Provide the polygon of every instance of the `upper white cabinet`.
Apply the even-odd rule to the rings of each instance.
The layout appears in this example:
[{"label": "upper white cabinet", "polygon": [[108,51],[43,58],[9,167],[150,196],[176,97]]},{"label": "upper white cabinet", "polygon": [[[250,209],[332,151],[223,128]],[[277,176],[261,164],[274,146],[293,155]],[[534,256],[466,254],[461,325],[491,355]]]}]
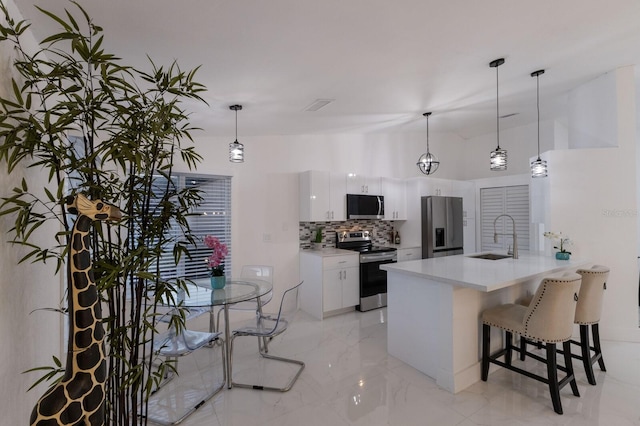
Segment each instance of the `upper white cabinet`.
[{"label": "upper white cabinet", "polygon": [[463,218],[471,218],[475,217],[475,208],[476,210],[475,201],[476,196],[475,193],[475,186],[474,182],[462,181],[452,181],[451,194],[449,195],[463,198]]},{"label": "upper white cabinet", "polygon": [[346,178],[347,182],[347,193],[352,194],[382,195],[381,184],[381,178],[377,177],[363,176],[349,173]]},{"label": "upper white cabinet", "polygon": [[419,183],[419,192],[420,196],[452,196],[452,180],[444,179],[428,177],[429,178],[420,178]]},{"label": "upper white cabinet", "polygon": [[387,178],[386,177],[381,179],[382,189],[382,195],[384,196],[385,208],[385,220],[407,220],[406,190],[405,179]]},{"label": "upper white cabinet", "polygon": [[344,174],[338,174],[322,171],[307,171],[300,173],[299,180],[300,203],[299,207],[300,221],[306,222],[327,221],[342,221],[346,219],[346,182]]}]

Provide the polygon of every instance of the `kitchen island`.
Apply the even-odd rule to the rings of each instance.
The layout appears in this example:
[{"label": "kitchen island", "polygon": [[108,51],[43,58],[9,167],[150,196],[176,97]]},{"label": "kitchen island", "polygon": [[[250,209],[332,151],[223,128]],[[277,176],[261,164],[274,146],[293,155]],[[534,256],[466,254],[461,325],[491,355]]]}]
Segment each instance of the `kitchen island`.
[{"label": "kitchen island", "polygon": [[[408,364],[436,380],[437,384],[455,394],[480,380],[480,358],[481,314],[485,309],[506,303],[511,303],[534,292],[543,277],[558,272],[573,270],[588,264],[585,260],[560,261],[549,255],[520,254],[519,259],[505,258],[497,260],[474,258],[472,254],[408,261],[380,266],[387,274],[388,352]],[[490,340],[498,347],[501,341],[498,330],[492,330],[497,334]]]}]

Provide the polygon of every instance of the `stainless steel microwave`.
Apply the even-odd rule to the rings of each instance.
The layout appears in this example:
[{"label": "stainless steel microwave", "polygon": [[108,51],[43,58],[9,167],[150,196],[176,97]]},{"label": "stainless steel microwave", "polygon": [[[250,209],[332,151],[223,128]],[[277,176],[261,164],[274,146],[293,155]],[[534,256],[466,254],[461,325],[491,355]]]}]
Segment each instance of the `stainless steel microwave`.
[{"label": "stainless steel microwave", "polygon": [[379,195],[346,194],[347,215],[347,219],[384,219],[384,196]]}]

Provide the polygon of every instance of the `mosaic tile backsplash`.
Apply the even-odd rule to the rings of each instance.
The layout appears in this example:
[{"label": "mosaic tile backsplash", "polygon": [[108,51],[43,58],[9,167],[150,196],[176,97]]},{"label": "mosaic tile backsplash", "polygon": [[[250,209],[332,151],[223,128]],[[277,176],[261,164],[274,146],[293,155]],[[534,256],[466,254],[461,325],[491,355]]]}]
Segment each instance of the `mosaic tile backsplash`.
[{"label": "mosaic tile backsplash", "polygon": [[341,222],[299,222],[299,241],[301,249],[307,249],[311,248],[311,241],[315,236],[315,232],[318,226],[323,226],[323,247],[335,247],[336,232],[346,230],[365,230],[370,232],[372,236],[373,244],[378,245],[384,245],[392,242],[391,237],[392,229],[395,229],[393,221],[371,220],[349,220]]}]

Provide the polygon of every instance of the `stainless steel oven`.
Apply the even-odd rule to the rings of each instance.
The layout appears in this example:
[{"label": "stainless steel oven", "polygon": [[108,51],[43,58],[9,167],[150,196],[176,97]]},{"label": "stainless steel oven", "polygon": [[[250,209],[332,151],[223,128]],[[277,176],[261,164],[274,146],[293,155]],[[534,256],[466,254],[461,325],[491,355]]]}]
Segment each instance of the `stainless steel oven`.
[{"label": "stainless steel oven", "polygon": [[380,265],[388,263],[393,263],[397,262],[397,250],[393,248],[381,246],[374,246],[371,239],[369,231],[338,231],[336,237],[336,248],[358,251],[360,254],[359,259],[360,265],[359,271],[360,303],[356,308],[361,311],[366,311],[386,306],[387,304],[387,272],[380,269]]},{"label": "stainless steel oven", "polygon": [[387,272],[380,269],[380,265],[388,263],[397,263],[397,253],[394,248],[394,251],[360,254],[360,305],[356,308],[361,311],[366,311],[382,307],[387,305]]}]

